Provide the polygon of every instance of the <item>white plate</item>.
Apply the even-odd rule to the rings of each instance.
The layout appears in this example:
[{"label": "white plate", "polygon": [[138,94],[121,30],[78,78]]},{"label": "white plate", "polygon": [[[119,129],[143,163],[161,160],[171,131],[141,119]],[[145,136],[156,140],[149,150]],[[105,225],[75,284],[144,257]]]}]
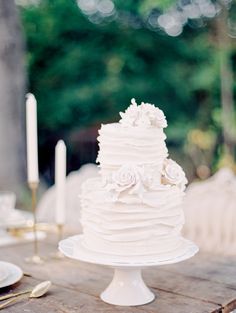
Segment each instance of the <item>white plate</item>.
[{"label": "white plate", "polygon": [[9,272],[6,265],[4,264],[0,264],[0,282],[6,279],[9,274]]},{"label": "white plate", "polygon": [[21,227],[25,226],[33,220],[32,213],[23,210],[15,209],[13,210],[12,210],[8,217],[4,219],[2,217],[0,220],[0,228],[15,227]]},{"label": "white plate", "polygon": [[2,266],[5,267],[7,269],[8,273],[7,277],[3,280],[0,281],[0,288],[2,288],[13,285],[14,284],[20,280],[22,278],[23,274],[22,270],[17,266],[11,263],[0,261],[0,269]]}]

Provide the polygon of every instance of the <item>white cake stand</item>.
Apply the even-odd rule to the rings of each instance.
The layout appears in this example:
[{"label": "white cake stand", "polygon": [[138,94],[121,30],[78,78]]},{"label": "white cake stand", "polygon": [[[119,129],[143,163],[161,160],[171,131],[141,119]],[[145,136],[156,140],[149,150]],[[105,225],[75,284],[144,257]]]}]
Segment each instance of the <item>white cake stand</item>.
[{"label": "white cake stand", "polygon": [[75,235],[59,242],[59,250],[67,257],[77,260],[111,267],[115,269],[113,278],[110,284],[100,296],[103,301],[113,305],[132,306],[142,305],[153,301],[155,297],[154,295],[145,284],[142,278],[141,269],[146,267],[163,265],[175,263],[188,259],[198,252],[198,247],[193,243],[183,238],[181,240],[181,246],[176,250],[163,257],[159,255],[125,257],[117,256],[94,252],[86,248],[83,244],[83,235]]}]

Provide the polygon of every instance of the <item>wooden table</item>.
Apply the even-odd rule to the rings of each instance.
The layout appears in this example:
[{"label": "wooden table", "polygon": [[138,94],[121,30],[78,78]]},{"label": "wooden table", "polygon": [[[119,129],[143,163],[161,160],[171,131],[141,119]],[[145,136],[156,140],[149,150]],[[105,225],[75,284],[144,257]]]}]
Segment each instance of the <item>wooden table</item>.
[{"label": "wooden table", "polygon": [[[50,259],[43,265],[30,265],[24,262],[24,257],[30,255],[32,250],[32,244],[26,244],[0,248],[0,260],[12,262],[20,266],[23,270],[25,274],[21,282],[10,288],[1,291],[0,295],[12,291],[19,291],[34,285],[43,280],[51,280],[53,285],[48,295],[40,299],[23,300],[8,307],[4,312],[15,313],[23,313],[27,312],[38,313],[52,313],[56,312],[61,313],[73,313],[77,312],[86,313],[112,313],[116,312],[129,313],[173,313],[215,313],[219,312],[226,313],[231,311],[236,308],[236,258],[211,256],[206,254],[200,253],[191,259],[174,265],[169,265],[143,270],[145,281],[156,295],[156,300],[147,305],[136,307],[122,307],[114,306],[104,303],[100,300],[99,295],[111,280],[112,274],[112,270],[104,267],[78,262],[65,258],[61,260],[56,260]],[[48,242],[40,243],[40,250],[42,254],[47,255],[56,249],[56,244]]]}]

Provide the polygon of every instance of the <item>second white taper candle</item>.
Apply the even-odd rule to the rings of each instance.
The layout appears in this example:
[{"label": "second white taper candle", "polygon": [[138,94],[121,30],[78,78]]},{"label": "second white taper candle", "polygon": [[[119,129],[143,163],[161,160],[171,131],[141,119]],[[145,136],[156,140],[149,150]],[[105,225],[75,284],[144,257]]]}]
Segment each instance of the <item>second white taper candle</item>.
[{"label": "second white taper candle", "polygon": [[65,144],[63,140],[59,140],[56,146],[55,151],[55,176],[56,196],[55,217],[56,223],[59,225],[64,225],[65,223],[65,216],[66,194],[66,148]]}]

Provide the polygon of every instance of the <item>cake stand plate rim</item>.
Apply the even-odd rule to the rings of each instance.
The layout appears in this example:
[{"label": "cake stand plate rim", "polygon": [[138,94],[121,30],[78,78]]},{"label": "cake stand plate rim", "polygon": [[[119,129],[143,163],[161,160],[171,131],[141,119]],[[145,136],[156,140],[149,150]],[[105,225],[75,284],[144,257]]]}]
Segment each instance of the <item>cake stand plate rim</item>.
[{"label": "cake stand plate rim", "polygon": [[[66,257],[80,261],[88,263],[103,265],[114,267],[144,267],[157,266],[177,263],[188,259],[194,256],[199,250],[198,246],[193,242],[182,237],[181,239],[186,246],[186,252],[175,257],[168,259],[164,260],[160,260],[160,255],[158,261],[158,255],[154,255],[150,256],[151,261],[143,260],[148,257],[138,256],[127,257],[117,256],[101,253],[94,251],[88,250],[82,243],[83,238],[83,234],[78,234],[80,235],[75,235],[62,240],[59,243],[58,248]],[[76,251],[73,250],[76,248]]]}]

